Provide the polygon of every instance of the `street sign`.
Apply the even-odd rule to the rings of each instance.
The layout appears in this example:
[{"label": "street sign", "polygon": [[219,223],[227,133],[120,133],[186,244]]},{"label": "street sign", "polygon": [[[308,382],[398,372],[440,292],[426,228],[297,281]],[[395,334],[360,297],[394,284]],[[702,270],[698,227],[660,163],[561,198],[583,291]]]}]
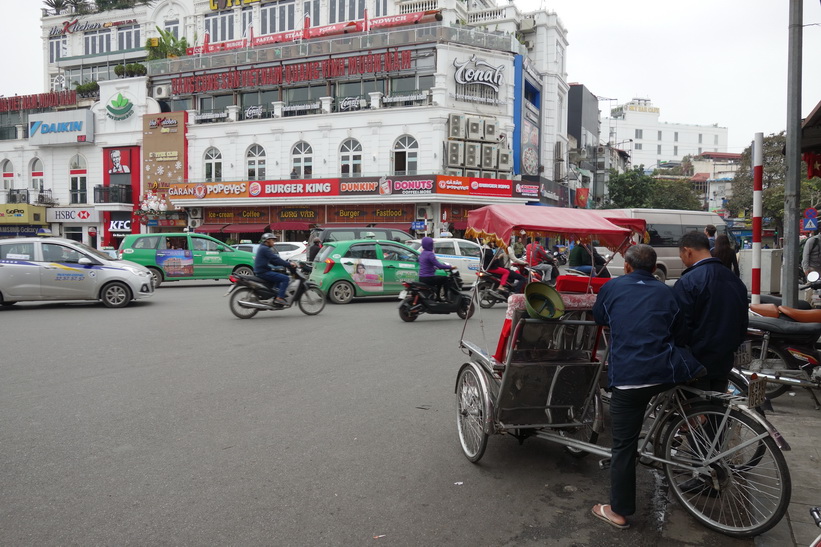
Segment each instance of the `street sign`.
[{"label": "street sign", "polygon": [[814,208],[806,208],[804,212],[804,218],[810,219],[814,219],[817,218],[818,214],[817,210]]},{"label": "street sign", "polygon": [[416,230],[425,230],[426,226],[426,221],[422,220],[423,221],[413,221],[411,224],[411,229]]},{"label": "street sign", "polygon": [[816,218],[805,218],[803,224],[803,229],[806,231],[812,231],[818,229],[818,223]]}]

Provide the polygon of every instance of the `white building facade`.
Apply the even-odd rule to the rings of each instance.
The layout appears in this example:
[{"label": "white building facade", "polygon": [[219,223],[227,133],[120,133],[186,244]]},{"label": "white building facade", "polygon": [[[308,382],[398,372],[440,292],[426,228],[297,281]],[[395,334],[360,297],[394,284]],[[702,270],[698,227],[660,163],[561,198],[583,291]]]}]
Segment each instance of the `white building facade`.
[{"label": "white building facade", "polygon": [[[0,203],[27,210],[25,216],[0,216],[6,235],[46,229],[96,246],[115,246],[124,233],[194,229],[228,237],[250,237],[263,230],[282,230],[287,237],[304,237],[312,224],[359,222],[389,224],[423,232],[463,228],[469,210],[489,203],[543,201],[557,205],[570,202],[553,179],[560,179],[566,145],[567,86],[565,73],[566,31],[555,13],[521,14],[513,5],[500,8],[476,4],[469,10],[460,2],[376,2],[312,1],[296,6],[295,2],[166,0],[146,6],[91,15],[43,12],[42,33],[47,61],[43,79],[51,92],[0,103],[0,168],[3,172]],[[145,63],[145,40],[158,36],[155,26],[190,40],[189,56]],[[139,61],[148,67],[145,76],[116,78],[113,67]],[[99,82],[99,91],[83,96],[65,88],[87,80]]]}]

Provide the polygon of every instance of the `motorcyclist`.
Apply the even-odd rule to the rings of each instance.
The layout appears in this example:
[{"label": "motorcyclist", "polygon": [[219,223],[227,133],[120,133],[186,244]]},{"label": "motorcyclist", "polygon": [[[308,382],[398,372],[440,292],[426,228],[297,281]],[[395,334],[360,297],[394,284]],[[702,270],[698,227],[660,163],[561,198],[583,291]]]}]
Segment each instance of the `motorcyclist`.
[{"label": "motorcyclist", "polygon": [[423,237],[421,243],[422,251],[419,256],[419,281],[428,285],[434,288],[437,299],[440,299],[440,294],[441,288],[447,281],[447,277],[435,275],[437,269],[448,270],[455,269],[451,265],[440,263],[437,259],[433,251],[434,241],[432,237]]},{"label": "motorcyclist", "polygon": [[535,266],[543,262],[548,261],[548,255],[541,243],[540,237],[536,237],[535,239],[528,238],[528,244],[526,248],[526,261],[529,266]]},{"label": "motorcyclist", "polygon": [[510,256],[506,249],[502,247],[497,247],[495,241],[488,241],[483,247],[483,267],[487,272],[500,276],[500,288],[504,290],[510,290],[513,292],[521,292],[526,281],[525,277],[510,268],[511,262],[519,264],[525,264],[525,261]]},{"label": "motorcyclist", "polygon": [[272,271],[274,266],[281,266],[287,268],[294,274],[296,268],[289,262],[281,258],[272,247],[276,241],[277,236],[271,233],[264,233],[260,241],[260,245],[255,256],[254,265],[254,272],[256,276],[277,286],[278,294],[274,301],[275,304],[286,305],[287,303],[284,297],[290,280],[289,276],[284,274]]},{"label": "motorcyclist", "polygon": [[605,266],[606,260],[598,253],[593,245],[577,242],[571,251],[568,258],[568,267],[589,275],[593,275],[594,265],[596,270],[595,277],[607,278],[611,277],[609,272]]}]

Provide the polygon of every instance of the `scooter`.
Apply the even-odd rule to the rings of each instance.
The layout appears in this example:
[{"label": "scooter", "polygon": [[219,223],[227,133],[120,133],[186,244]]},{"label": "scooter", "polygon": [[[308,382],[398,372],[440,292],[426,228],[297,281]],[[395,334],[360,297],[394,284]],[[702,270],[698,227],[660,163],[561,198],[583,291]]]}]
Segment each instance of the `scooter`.
[{"label": "scooter", "polygon": [[316,315],[324,309],[326,300],[325,295],[314,282],[307,280],[312,268],[310,264],[300,262],[296,269],[283,297],[287,304],[278,304],[274,302],[278,294],[278,290],[268,281],[253,275],[233,274],[228,277],[232,284],[225,296],[230,296],[229,306],[233,314],[240,319],[248,319],[253,317],[260,311],[277,311],[290,308],[296,302],[300,310],[307,315]]},{"label": "scooter", "polygon": [[461,293],[463,285],[459,271],[455,268],[448,271],[448,279],[439,292],[444,294],[437,295],[437,291],[429,285],[418,281],[402,282],[405,289],[400,297],[402,301],[399,307],[399,317],[406,322],[414,322],[422,313],[437,314],[449,314],[455,312],[462,319],[469,319],[476,310],[471,296]]},{"label": "scooter", "polygon": [[[821,507],[812,507],[809,511],[812,518],[817,526],[821,529]],[[821,547],[821,534],[810,544],[810,547]]]},{"label": "scooter", "polygon": [[807,388],[818,410],[821,406],[812,389],[821,387],[821,354],[815,344],[821,334],[821,323],[798,323],[770,317],[750,317],[746,339],[752,342],[752,362],[738,366],[739,370],[746,376],[756,375],[767,380],[767,398],[773,399],[788,391],[791,386]]},{"label": "scooter", "polygon": [[511,293],[512,288],[509,283],[504,287],[501,286],[501,278],[486,271],[477,272],[476,288],[480,307],[487,309],[491,308],[497,303],[504,303],[506,304]]}]

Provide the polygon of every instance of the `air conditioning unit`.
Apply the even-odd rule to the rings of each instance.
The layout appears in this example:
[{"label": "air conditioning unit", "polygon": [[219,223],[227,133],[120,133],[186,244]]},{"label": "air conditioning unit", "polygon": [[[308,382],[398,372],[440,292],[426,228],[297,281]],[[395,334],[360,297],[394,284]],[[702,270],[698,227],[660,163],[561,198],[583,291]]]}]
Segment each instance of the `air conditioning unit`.
[{"label": "air conditioning unit", "polygon": [[158,85],[153,87],[153,97],[158,99],[161,98],[166,98],[170,97],[171,93],[171,85]]},{"label": "air conditioning unit", "polygon": [[464,164],[465,143],[457,141],[447,141],[447,166],[460,166]]},{"label": "air conditioning unit", "polygon": [[472,140],[482,140],[484,137],[484,120],[477,118],[468,118],[467,123],[467,139]]},{"label": "air conditioning unit", "polygon": [[468,167],[475,167],[477,168],[481,166],[481,144],[475,143],[466,143],[465,148],[465,160],[464,164]]},{"label": "air conditioning unit", "polygon": [[482,178],[494,179],[498,177],[496,171],[482,171]]},{"label": "air conditioning unit", "polygon": [[520,31],[525,32],[533,30],[535,26],[535,20],[532,18],[523,18],[520,23]]},{"label": "air conditioning unit", "polygon": [[418,206],[417,209],[416,216],[417,220],[426,220],[430,218],[431,212],[430,208],[426,206]]},{"label": "air conditioning unit", "polygon": [[486,144],[482,146],[482,160],[481,167],[484,169],[496,169],[498,160],[498,147],[495,145]]},{"label": "air conditioning unit", "polygon": [[512,155],[510,150],[499,150],[498,157],[498,169],[501,171],[510,171],[512,164]]},{"label": "air conditioning unit", "polygon": [[189,218],[194,219],[201,219],[202,217],[203,212],[201,207],[192,207],[187,210],[188,212]]},{"label": "air conditioning unit", "polygon": [[486,121],[484,125],[484,140],[490,142],[495,142],[498,140],[497,129],[497,123],[493,121]]},{"label": "air conditioning unit", "polygon": [[599,155],[604,155],[606,150],[604,146],[598,146],[597,149],[597,154]]},{"label": "air conditioning unit", "polygon": [[531,40],[525,40],[524,39],[523,44],[526,48],[526,49],[530,50],[534,49],[534,42]]},{"label": "air conditioning unit", "polygon": [[202,219],[189,219],[189,229],[194,229],[202,225],[203,223]]},{"label": "air conditioning unit", "polygon": [[465,139],[465,116],[457,114],[450,114],[449,119],[449,138],[456,139]]},{"label": "air conditioning unit", "polygon": [[462,169],[454,168],[448,168],[446,172],[447,176],[458,177],[462,177],[464,176],[464,172]]},{"label": "air conditioning unit", "polygon": [[477,170],[467,170],[466,168],[465,173],[465,177],[472,178],[481,178],[481,171]]}]

